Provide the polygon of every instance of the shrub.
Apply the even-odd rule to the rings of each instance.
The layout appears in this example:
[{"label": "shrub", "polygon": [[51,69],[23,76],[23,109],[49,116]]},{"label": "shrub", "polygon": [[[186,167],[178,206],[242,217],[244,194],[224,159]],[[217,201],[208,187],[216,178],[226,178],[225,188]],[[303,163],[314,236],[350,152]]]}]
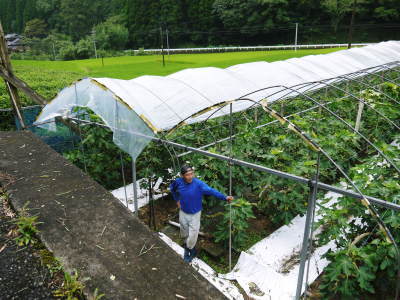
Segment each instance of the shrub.
[{"label": "shrub", "polygon": [[106,21],[100,24],[95,27],[96,35],[96,41],[98,48],[103,49],[121,50],[124,49],[128,41],[128,32],[127,28],[120,24],[118,24],[118,20],[115,20],[115,18],[111,18]]},{"label": "shrub", "polygon": [[245,245],[247,237],[246,229],[248,228],[248,218],[255,218],[253,211],[253,204],[242,198],[238,198],[233,200],[231,206],[231,213],[230,211],[229,204],[225,204],[225,211],[223,217],[221,221],[217,226],[217,230],[214,234],[215,240],[217,242],[223,242],[226,244],[229,240],[229,228],[230,216],[231,214],[232,226],[232,244],[235,249],[241,249]]}]

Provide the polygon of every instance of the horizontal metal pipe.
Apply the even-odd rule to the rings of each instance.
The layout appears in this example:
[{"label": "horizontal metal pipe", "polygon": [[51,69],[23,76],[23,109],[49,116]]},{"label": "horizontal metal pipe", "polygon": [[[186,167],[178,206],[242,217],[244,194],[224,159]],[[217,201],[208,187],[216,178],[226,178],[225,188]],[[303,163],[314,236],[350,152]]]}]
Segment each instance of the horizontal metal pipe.
[{"label": "horizontal metal pipe", "polygon": [[[129,133],[161,143],[168,144],[174,147],[182,149],[186,151],[190,151],[221,160],[226,161],[232,164],[251,168],[252,169],[274,175],[283,178],[289,179],[304,184],[310,184],[311,180],[303,177],[288,173],[245,161],[227,157],[227,156],[210,152],[181,144],[156,137],[149,136],[135,132],[129,132]],[[357,199],[362,199],[363,196],[355,192],[330,185],[318,181],[318,188],[328,191],[330,191]],[[400,205],[370,196],[364,195],[370,202],[383,207],[395,210],[400,211]],[[103,127],[113,129],[104,124],[73,118],[69,118],[78,122],[94,124]]]},{"label": "horizontal metal pipe", "polygon": [[[154,140],[158,141],[162,143],[166,143],[178,148],[202,154],[211,157],[226,161],[236,165],[252,168],[252,169],[264,172],[284,178],[292,180],[304,184],[310,183],[310,179],[277,170],[269,168],[248,162],[236,159],[230,158],[226,156],[219,154],[213,153],[176,143],[154,137]],[[330,185],[324,183],[318,182],[318,188],[328,191],[332,191],[345,196],[349,196],[358,199],[362,199],[363,196],[355,192],[343,189]],[[369,201],[377,205],[391,209],[398,210],[400,211],[400,205],[373,197],[364,195]]]}]

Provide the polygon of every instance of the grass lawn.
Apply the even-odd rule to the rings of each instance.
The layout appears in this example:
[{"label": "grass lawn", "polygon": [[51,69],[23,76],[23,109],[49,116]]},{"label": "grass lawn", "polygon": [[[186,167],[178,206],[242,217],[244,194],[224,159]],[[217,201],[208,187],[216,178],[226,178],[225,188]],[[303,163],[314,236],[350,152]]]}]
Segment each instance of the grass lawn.
[{"label": "grass lawn", "polygon": [[[266,61],[270,62],[274,61],[283,60],[294,57],[300,57],[308,55],[323,54],[341,50],[339,48],[323,49],[283,50],[244,52],[212,53],[202,54],[177,54],[165,56],[166,66],[162,67],[162,57],[159,55],[137,56],[129,56],[104,58],[104,67],[101,59],[93,59],[69,61],[43,61],[21,60],[13,60],[12,63],[16,74],[25,81],[40,94],[49,99],[54,98],[58,91],[71,84],[75,80],[86,77],[107,77],[123,79],[131,79],[143,75],[167,75],[183,69],[190,68],[207,67],[211,66],[223,68],[237,64],[258,61]],[[9,107],[9,99],[3,81],[0,81],[0,108]],[[22,95],[22,102],[24,106],[34,104],[31,100]]]}]

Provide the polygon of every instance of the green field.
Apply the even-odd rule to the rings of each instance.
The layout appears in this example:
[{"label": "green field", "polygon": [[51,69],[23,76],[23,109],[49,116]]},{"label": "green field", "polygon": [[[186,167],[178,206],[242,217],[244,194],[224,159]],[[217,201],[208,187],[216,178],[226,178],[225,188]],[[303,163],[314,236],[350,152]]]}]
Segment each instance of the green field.
[{"label": "green field", "polygon": [[260,61],[266,61],[270,62],[308,55],[329,53],[340,49],[338,48],[332,48],[330,49],[311,49],[294,51],[290,50],[263,51],[249,52],[208,53],[206,54],[177,54],[165,56],[166,66],[162,67],[162,58],[160,55],[138,56],[131,56],[104,58],[104,67],[101,59],[93,59],[70,61],[25,61],[23,60],[13,61],[15,68],[30,66],[40,69],[46,69],[58,71],[67,71],[80,73],[84,76],[99,77],[108,77],[124,79],[131,79],[143,75],[166,75],[187,68],[192,68],[212,66],[224,68],[232,65],[249,62]]},{"label": "green field", "polygon": [[[206,67],[211,66],[224,68],[232,65],[249,62],[260,61],[267,61],[269,62],[288,59],[289,58],[328,53],[340,50],[340,48],[332,48],[328,49],[284,50],[245,52],[214,53],[204,54],[176,54],[165,57],[166,66],[162,67],[162,57],[159,55],[137,56],[129,56],[104,58],[104,67],[101,59],[93,59],[69,61],[43,61],[13,60],[12,63],[16,74],[25,81],[40,94],[48,99],[52,99],[60,89],[69,85],[75,80],[86,77],[107,77],[123,79],[131,79],[143,75],[167,75],[183,69],[190,68]],[[9,99],[2,81],[0,84],[0,108],[9,107]],[[34,104],[28,99],[22,96],[22,102],[24,106]]]}]

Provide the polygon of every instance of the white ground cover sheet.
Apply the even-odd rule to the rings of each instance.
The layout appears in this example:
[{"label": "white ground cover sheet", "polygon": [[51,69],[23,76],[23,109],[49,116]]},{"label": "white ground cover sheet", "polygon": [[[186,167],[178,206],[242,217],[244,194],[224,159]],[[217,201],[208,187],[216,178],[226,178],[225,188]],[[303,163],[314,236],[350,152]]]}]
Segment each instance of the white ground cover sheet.
[{"label": "white ground cover sheet", "polygon": [[[296,216],[289,225],[283,226],[267,237],[254,245],[246,251],[242,252],[236,265],[230,273],[221,275],[220,277],[237,281],[250,297],[254,299],[294,299],[296,291],[299,268],[299,256],[301,249],[306,216]],[[319,275],[328,264],[327,260],[321,257],[329,248],[335,249],[334,241],[315,249],[311,257],[309,271],[308,281],[310,285]],[[324,197],[332,199],[328,203],[324,204],[325,208],[331,206],[341,195],[329,191]],[[316,211],[315,222],[320,218],[317,214],[318,206],[316,206]],[[321,199],[316,202],[321,203]]]},{"label": "white ground cover sheet", "polygon": [[[241,254],[237,263],[229,274],[217,274],[207,263],[196,257],[191,264],[198,272],[225,295],[229,299],[239,300],[244,299],[239,290],[230,280],[236,280],[249,297],[256,299],[293,299],[296,291],[299,266],[299,255],[301,248],[305,222],[305,217],[296,216],[289,225],[283,226],[267,237],[257,243]],[[321,257],[330,248],[335,249],[334,241],[315,249],[311,257],[308,280],[309,284],[313,282],[328,264],[327,260]],[[178,254],[183,257],[183,248],[160,231],[159,237]],[[138,180],[138,196],[139,208],[145,205],[149,202],[147,190],[141,188]],[[128,199],[128,209],[134,212],[133,195],[133,187],[131,183],[126,187]],[[329,191],[324,197],[331,200],[323,205],[329,208],[341,195]],[[125,193],[125,187],[115,190],[111,192],[126,206]],[[317,204],[315,222],[319,218]],[[162,194],[155,194],[155,199],[160,198]],[[327,200],[318,200],[318,204]],[[157,182],[156,190],[161,183]]]},{"label": "white ground cover sheet", "polygon": [[[123,186],[119,188],[112,191],[113,196],[120,200],[125,206],[127,206],[130,211],[134,212],[135,210],[134,204],[133,187],[133,182],[125,187]],[[149,203],[149,199],[148,190],[140,187],[140,183],[144,180],[142,179],[137,181],[138,207],[139,208],[143,207]],[[158,189],[163,179],[159,178],[154,187],[155,193],[153,196],[153,199],[156,200],[162,197],[162,193]]]}]

